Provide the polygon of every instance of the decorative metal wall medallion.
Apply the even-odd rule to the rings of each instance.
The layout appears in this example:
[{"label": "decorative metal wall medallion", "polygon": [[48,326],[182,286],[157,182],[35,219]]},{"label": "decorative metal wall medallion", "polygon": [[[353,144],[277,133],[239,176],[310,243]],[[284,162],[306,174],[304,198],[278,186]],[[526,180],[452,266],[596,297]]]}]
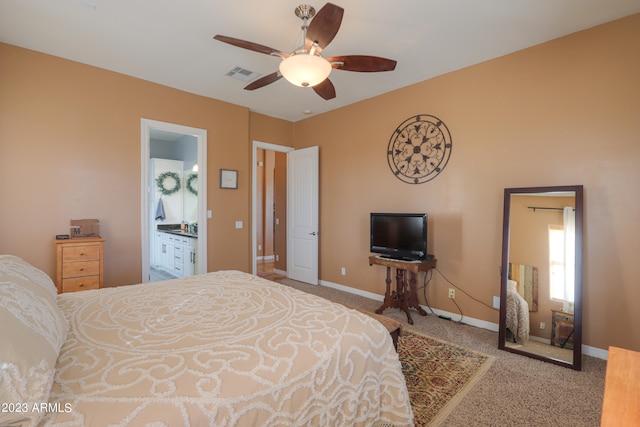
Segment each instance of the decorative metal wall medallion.
[{"label": "decorative metal wall medallion", "polygon": [[414,184],[419,184],[427,182],[435,178],[446,166],[450,157],[452,149],[452,141],[450,133],[446,125],[439,119],[430,115],[417,115],[405,120],[394,132],[389,141],[387,155],[389,166],[396,177],[405,183]]}]

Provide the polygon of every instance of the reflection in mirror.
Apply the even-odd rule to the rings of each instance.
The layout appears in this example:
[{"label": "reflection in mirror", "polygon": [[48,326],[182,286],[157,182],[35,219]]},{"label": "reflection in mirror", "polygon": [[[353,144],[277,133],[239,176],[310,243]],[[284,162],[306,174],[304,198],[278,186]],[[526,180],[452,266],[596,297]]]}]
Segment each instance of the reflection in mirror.
[{"label": "reflection in mirror", "polygon": [[[185,170],[183,174],[184,185],[183,200],[183,221],[189,224],[197,223],[198,193],[198,171],[192,167],[192,168]],[[193,233],[197,235],[197,232]]]},{"label": "reflection in mirror", "polygon": [[553,187],[505,188],[501,282],[499,348],[514,353],[525,355],[575,369],[581,370],[581,342],[582,248],[583,193],[581,185]]}]

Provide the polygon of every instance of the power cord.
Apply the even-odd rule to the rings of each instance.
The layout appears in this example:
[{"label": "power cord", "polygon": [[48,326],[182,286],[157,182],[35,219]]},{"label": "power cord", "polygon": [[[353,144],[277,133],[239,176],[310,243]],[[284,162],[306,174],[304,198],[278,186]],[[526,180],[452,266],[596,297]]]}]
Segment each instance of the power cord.
[{"label": "power cord", "polygon": [[[425,304],[433,315],[442,319],[451,320],[449,317],[438,315],[435,312],[428,302],[428,298],[426,290],[427,290],[427,286],[430,282],[433,276],[433,269],[430,269],[425,275],[424,281],[421,287],[425,301]],[[460,313],[461,317],[460,321],[459,319],[456,323],[462,323],[463,316],[461,308],[458,305],[454,299],[453,301]],[[455,287],[458,288],[458,287],[449,281],[442,273],[438,271],[445,279]],[[461,291],[466,294],[462,289]]]},{"label": "power cord", "polygon": [[[463,293],[473,300],[493,310],[499,310],[474,297],[461,288],[456,285],[452,282],[436,267],[434,269],[451,285],[462,292]],[[454,301],[455,304],[455,298],[453,301]],[[457,302],[456,305],[457,307]]]},{"label": "power cord", "polygon": [[423,295],[425,300],[425,304],[434,316],[438,316],[436,314],[430,305],[428,301],[427,293],[426,292],[427,286],[430,282],[433,276],[432,270],[430,269],[425,275],[423,284],[421,288],[423,291]]},{"label": "power cord", "polygon": [[[428,285],[431,281],[433,277],[433,270],[435,270],[443,277],[445,281],[458,290],[473,300],[493,310],[498,310],[493,307],[474,297],[467,292],[451,281],[436,267],[434,267],[425,274],[423,283],[421,287],[426,306],[433,315],[440,317],[435,312],[429,303],[426,290]],[[457,308],[461,317],[459,320],[455,321],[457,323],[463,324],[464,315],[461,308],[457,303],[455,299],[451,299]],[[442,317],[443,319],[451,320],[447,317]]]},{"label": "power cord", "polygon": [[[423,283],[421,287],[426,306],[433,315],[439,317],[435,312],[429,303],[426,290],[428,285],[431,281],[433,277],[433,270],[435,270],[443,277],[445,281],[458,290],[473,300],[493,310],[499,310],[474,297],[464,290],[452,282],[436,267],[435,267],[427,271],[424,277]],[[461,308],[457,303],[455,299],[451,299],[457,308],[461,317],[460,319],[454,322],[458,323],[463,324],[464,315]],[[446,316],[445,319],[450,320]]]}]

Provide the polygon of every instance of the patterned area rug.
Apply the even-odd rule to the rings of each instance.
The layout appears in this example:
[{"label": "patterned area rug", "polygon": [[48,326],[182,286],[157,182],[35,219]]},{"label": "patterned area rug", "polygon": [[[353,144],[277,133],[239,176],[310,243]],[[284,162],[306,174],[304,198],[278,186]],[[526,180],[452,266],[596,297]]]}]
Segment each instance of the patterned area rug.
[{"label": "patterned area rug", "polygon": [[494,357],[448,342],[442,341],[404,329],[399,340],[398,352],[406,382],[417,427],[436,426],[442,422],[465,395],[490,367],[494,361]]}]

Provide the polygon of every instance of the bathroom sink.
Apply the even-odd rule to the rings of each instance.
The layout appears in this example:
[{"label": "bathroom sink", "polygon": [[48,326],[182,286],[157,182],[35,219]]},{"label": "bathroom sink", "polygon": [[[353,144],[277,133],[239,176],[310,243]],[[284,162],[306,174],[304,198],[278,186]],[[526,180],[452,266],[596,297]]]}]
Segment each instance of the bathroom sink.
[{"label": "bathroom sink", "polygon": [[197,234],[191,233],[189,233],[178,229],[176,230],[158,230],[167,233],[173,234],[175,235],[188,237],[193,238],[197,238],[198,236]]}]

